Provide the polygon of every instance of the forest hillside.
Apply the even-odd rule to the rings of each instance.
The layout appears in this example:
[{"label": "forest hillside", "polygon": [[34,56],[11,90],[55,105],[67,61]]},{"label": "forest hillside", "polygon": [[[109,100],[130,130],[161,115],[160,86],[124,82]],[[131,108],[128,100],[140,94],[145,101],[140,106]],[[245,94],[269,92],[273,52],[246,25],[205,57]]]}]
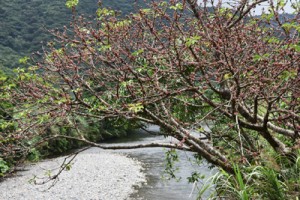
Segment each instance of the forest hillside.
[{"label": "forest hillside", "polygon": [[[44,44],[51,39],[51,35],[48,31],[57,28],[59,29],[70,23],[72,17],[72,13],[65,5],[65,0],[54,0],[50,1],[42,0],[0,0],[0,15],[1,19],[0,24],[0,68],[6,67],[7,68],[13,68],[18,67],[18,60],[23,57],[29,55],[34,52],[42,50],[43,43]],[[105,0],[102,1],[103,5],[118,10],[123,14],[127,14],[134,10],[134,0],[115,0],[113,1]],[[98,7],[97,6],[98,0],[81,0],[78,7],[78,13],[93,17]],[[142,6],[143,2],[139,2],[139,5]]]}]

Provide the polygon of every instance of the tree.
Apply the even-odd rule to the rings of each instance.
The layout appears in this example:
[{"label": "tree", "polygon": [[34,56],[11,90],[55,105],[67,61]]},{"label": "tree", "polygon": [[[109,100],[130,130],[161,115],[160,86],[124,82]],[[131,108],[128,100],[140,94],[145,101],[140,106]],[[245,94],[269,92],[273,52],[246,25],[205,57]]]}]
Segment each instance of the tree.
[{"label": "tree", "polygon": [[[121,18],[115,11],[100,7],[97,11],[97,18],[92,23],[79,16],[75,17],[71,29],[66,29],[62,32],[52,32],[56,37],[55,42],[50,43],[45,49],[41,59],[37,58],[34,66],[26,70],[19,70],[18,89],[13,92],[13,102],[18,108],[20,118],[18,132],[23,135],[42,134],[46,127],[56,124],[71,124],[77,131],[75,116],[82,116],[88,119],[106,120],[108,119],[127,120],[138,125],[155,124],[162,128],[162,134],[176,138],[179,142],[172,144],[152,144],[129,147],[106,147],[90,142],[78,131],[78,137],[71,137],[102,148],[131,148],[160,146],[191,151],[229,173],[235,174],[232,163],[246,164],[263,163],[265,158],[265,152],[272,148],[274,152],[293,161],[300,144],[299,136],[300,122],[299,110],[300,90],[300,70],[299,15],[285,15],[279,13],[284,9],[285,1],[260,0],[250,1],[239,1],[234,5],[228,7],[221,1],[217,4],[209,4],[206,0],[199,4],[192,0],[152,2],[150,8],[140,9],[137,13]],[[260,17],[252,15],[254,7],[263,2],[269,4],[269,10]],[[295,11],[299,10],[299,4],[293,4]],[[65,137],[56,134],[54,137]]]}]

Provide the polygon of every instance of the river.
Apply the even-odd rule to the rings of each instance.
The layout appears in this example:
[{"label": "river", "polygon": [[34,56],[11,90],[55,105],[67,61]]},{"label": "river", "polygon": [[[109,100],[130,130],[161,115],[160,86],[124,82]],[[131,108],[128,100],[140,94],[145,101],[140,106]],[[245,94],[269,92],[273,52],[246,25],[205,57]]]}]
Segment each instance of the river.
[{"label": "river", "polygon": [[[142,186],[138,190],[132,197],[133,199],[162,200],[177,200],[196,199],[200,188],[207,180],[207,179],[215,174],[217,170],[212,168],[204,161],[200,166],[191,161],[193,158],[193,154],[189,152],[178,151],[179,161],[176,165],[179,169],[176,174],[178,179],[172,179],[168,180],[164,179],[164,171],[166,163],[165,158],[166,149],[160,148],[143,148],[145,149],[121,150],[115,150],[115,151],[124,153],[142,162],[147,179],[147,184]],[[156,136],[150,135],[142,131],[137,131],[123,138],[116,139],[109,142],[106,144],[115,144],[132,145],[140,143],[149,143],[155,141],[166,142],[171,140],[170,138],[166,138],[162,136]],[[195,184],[188,183],[187,177],[190,177],[193,171],[199,172],[207,178]],[[211,191],[208,191],[201,197],[206,200]],[[156,131],[157,131],[157,127],[150,127]]]}]

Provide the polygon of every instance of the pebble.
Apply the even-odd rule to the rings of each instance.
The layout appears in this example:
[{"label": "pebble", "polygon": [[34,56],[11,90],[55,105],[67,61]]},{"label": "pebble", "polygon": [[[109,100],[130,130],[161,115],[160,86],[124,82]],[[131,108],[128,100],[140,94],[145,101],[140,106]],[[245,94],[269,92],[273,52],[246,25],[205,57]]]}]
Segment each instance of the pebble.
[{"label": "pebble", "polygon": [[[132,159],[124,155],[102,150],[97,148],[91,148],[79,154],[73,161],[69,171],[63,171],[59,176],[58,180],[53,187],[49,188],[53,182],[51,182],[41,185],[36,185],[28,181],[35,176],[39,178],[46,178],[47,171],[51,170],[51,176],[57,172],[57,168],[62,164],[64,157],[46,160],[33,165],[26,166],[26,171],[21,171],[15,176],[0,182],[0,200],[39,200],[43,199],[56,200],[67,200],[71,199],[78,200],[126,200],[130,199],[130,195],[135,192],[134,186],[139,187],[146,183],[146,179],[141,163],[135,159]],[[35,178],[36,182],[43,180]]]}]

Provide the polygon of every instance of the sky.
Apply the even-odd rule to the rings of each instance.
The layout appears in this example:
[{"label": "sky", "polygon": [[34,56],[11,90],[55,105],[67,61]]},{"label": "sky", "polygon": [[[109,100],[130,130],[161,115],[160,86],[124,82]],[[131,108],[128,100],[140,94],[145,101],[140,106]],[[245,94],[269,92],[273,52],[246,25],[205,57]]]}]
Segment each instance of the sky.
[{"label": "sky", "polygon": [[[214,0],[214,5],[218,4],[218,2],[222,2],[224,6],[228,7],[237,6],[239,2],[243,1],[241,0]],[[268,10],[268,7],[269,3],[267,2],[265,2],[256,7],[255,10],[253,10],[252,14],[256,15],[260,15],[262,13],[263,9],[266,11]],[[284,7],[285,11],[285,12],[290,13],[294,12],[294,11],[291,6],[292,4],[296,3],[300,4],[300,0],[285,0],[286,4]],[[203,2],[203,0],[198,0],[199,3]],[[274,0],[275,3],[279,1],[280,0]],[[211,2],[211,0],[208,0],[208,2]],[[253,0],[252,1],[253,3]]]}]

